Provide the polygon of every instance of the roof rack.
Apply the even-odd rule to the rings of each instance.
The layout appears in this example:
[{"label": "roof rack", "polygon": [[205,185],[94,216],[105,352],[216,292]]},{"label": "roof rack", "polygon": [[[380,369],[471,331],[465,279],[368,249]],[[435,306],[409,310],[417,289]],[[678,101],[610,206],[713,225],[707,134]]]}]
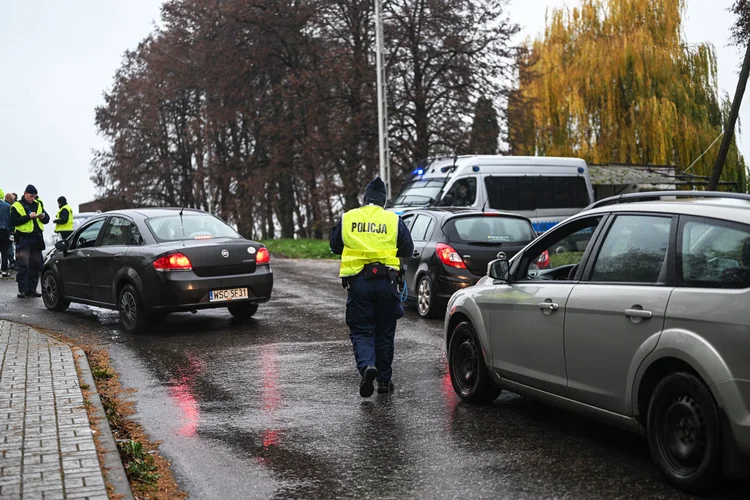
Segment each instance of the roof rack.
[{"label": "roof rack", "polygon": [[629,193],[613,196],[595,202],[587,207],[586,210],[614,204],[657,199],[664,197],[691,198],[714,198],[737,199],[750,201],[750,194],[729,192],[709,191],[684,191],[671,190],[667,191],[658,191],[635,193]]}]

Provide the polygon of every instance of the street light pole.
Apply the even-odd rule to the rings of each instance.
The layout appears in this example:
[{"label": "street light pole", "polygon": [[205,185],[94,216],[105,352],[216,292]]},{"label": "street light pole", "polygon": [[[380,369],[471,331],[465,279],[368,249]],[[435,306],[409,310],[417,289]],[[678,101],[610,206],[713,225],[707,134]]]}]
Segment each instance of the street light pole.
[{"label": "street light pole", "polygon": [[388,137],[387,103],[385,69],[383,61],[383,34],[382,11],[382,0],[374,0],[375,6],[376,55],[377,85],[378,117],[379,151],[380,178],[384,180],[386,186],[388,200],[391,198],[391,186],[389,152]]}]

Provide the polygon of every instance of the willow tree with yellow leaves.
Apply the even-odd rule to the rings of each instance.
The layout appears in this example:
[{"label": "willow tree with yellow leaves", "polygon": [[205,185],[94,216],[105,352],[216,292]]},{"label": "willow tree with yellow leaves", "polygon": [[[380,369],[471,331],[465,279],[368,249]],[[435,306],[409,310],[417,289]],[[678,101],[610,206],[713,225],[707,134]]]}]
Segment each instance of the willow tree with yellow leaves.
[{"label": "willow tree with yellow leaves", "polygon": [[[685,7],[684,0],[583,0],[578,8],[552,10],[544,34],[528,45],[519,59],[519,87],[509,98],[509,145],[513,154],[576,156],[595,164],[630,163],[679,166],[682,171],[693,163],[720,136],[729,108],[727,100],[718,96],[716,53],[710,44],[688,45],[682,37],[681,23]],[[736,183],[743,190],[747,187],[744,161],[733,144],[722,179]],[[690,173],[708,177],[718,148],[715,143],[713,148],[693,166]]]}]

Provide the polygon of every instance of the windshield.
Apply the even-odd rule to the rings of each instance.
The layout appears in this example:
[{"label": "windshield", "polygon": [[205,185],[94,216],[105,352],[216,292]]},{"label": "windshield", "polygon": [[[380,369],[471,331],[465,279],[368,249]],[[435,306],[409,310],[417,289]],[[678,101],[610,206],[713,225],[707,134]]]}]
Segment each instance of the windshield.
[{"label": "windshield", "polygon": [[401,191],[389,204],[389,206],[422,206],[427,205],[434,201],[445,183],[446,178],[442,177],[441,178],[421,179],[412,181],[406,184]]},{"label": "windshield", "polygon": [[182,222],[179,214],[147,219],[146,223],[157,240],[161,242],[168,241],[221,238],[242,238],[239,234],[221,220],[208,214],[183,213]]},{"label": "windshield", "polygon": [[479,215],[478,216],[457,218],[449,221],[444,229],[452,241],[478,244],[483,243],[518,242],[528,242],[534,239],[534,234],[531,224],[523,219],[497,216]]}]

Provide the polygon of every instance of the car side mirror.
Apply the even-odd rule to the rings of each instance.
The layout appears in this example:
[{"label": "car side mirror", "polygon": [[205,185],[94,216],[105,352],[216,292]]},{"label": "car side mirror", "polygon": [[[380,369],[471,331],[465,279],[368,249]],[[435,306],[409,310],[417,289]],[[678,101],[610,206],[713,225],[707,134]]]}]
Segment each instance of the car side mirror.
[{"label": "car side mirror", "polygon": [[63,252],[63,254],[67,254],[68,247],[68,243],[66,239],[65,240],[61,240],[56,242],[54,247],[58,250]]},{"label": "car side mirror", "polygon": [[504,252],[499,252],[497,255],[498,259],[491,261],[488,265],[488,274],[492,279],[505,282],[510,282],[510,267],[508,258]]}]

